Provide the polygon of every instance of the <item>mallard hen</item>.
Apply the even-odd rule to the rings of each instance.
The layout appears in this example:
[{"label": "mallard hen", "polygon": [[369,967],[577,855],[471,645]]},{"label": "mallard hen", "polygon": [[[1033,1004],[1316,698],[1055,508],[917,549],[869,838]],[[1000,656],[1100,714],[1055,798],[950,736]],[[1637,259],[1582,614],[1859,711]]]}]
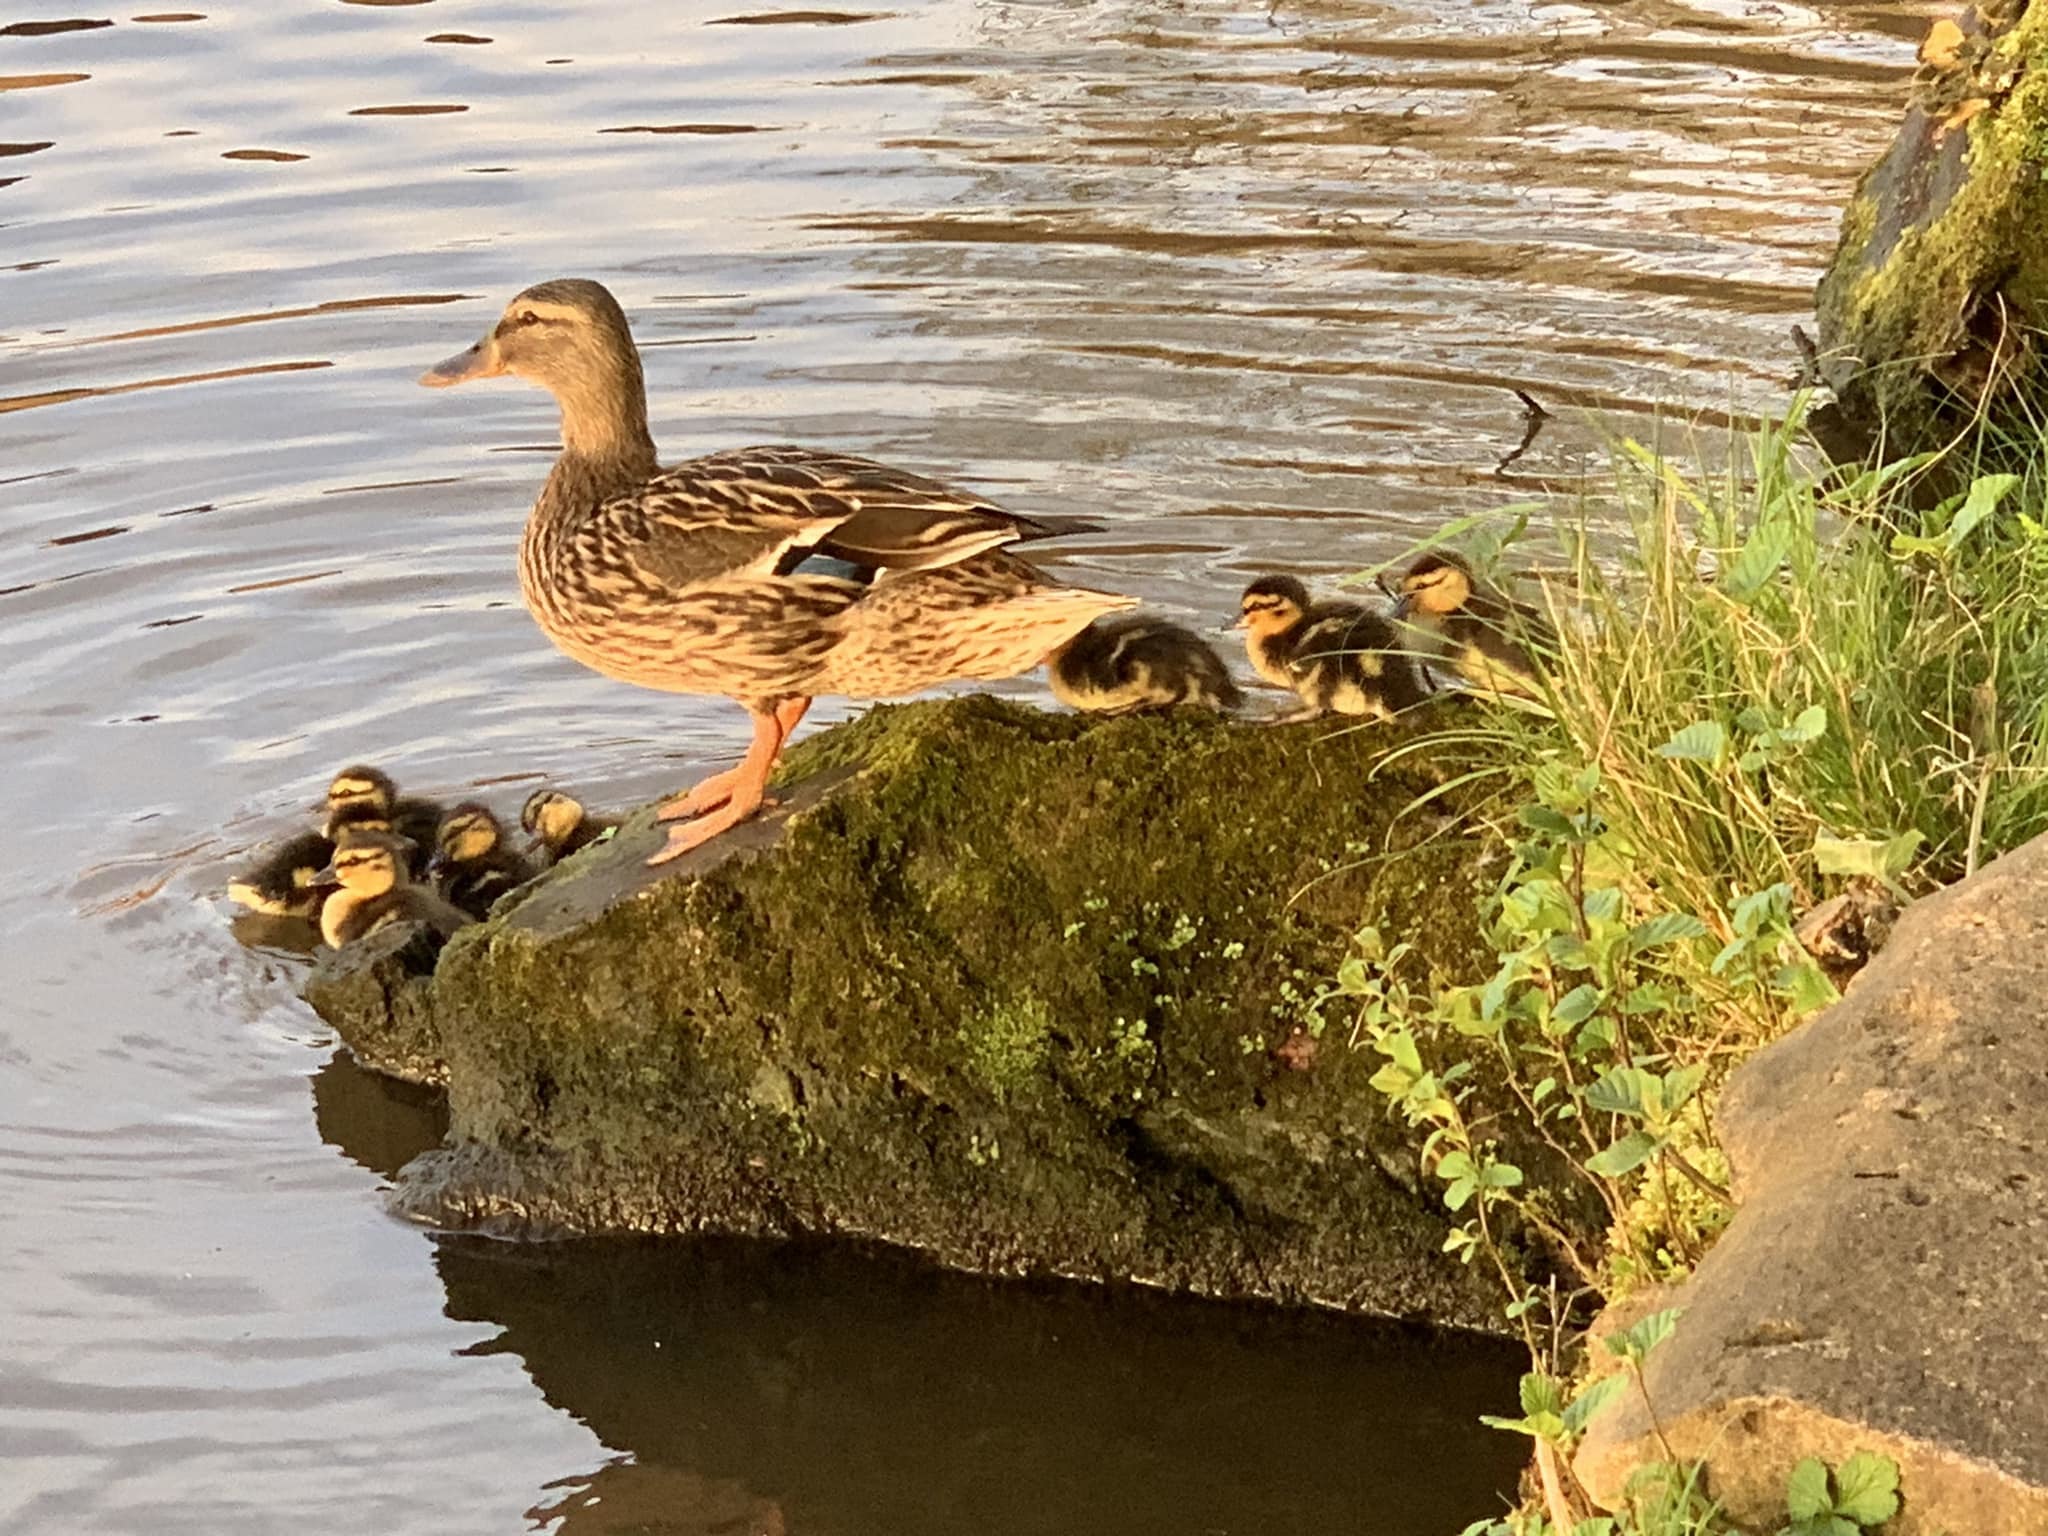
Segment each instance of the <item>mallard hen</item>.
[{"label": "mallard hen", "polygon": [[1434,658],[1442,660],[1480,691],[1539,694],[1537,653],[1555,650],[1555,635],[1550,625],[1530,606],[1509,597],[1482,581],[1465,558],[1448,550],[1430,550],[1415,559],[1397,581],[1395,616],[1429,636]]},{"label": "mallard hen", "polygon": [[1342,601],[1312,602],[1306,585],[1291,576],[1266,576],[1252,582],[1241,597],[1238,626],[1245,631],[1250,661],[1261,677],[1295,693],[1301,706],[1290,718],[1309,718],[1326,713],[1386,717],[1421,702],[1428,693],[1391,620],[1359,604]]},{"label": "mallard hen", "polygon": [[[433,387],[510,374],[547,387],[559,404],[563,448],[527,521],[518,559],[523,596],[544,632],[564,652],[607,676],[659,690],[728,696],[750,711],[755,737],[740,766],[708,778],[661,807],[663,820],[691,818],[649,862],[674,858],[755,814],[784,743],[817,694],[869,699],[911,694],[950,680],[999,678],[1028,670],[1094,618],[1135,604],[1126,596],[1059,585],[1001,548],[1044,530],[967,492],[850,455],[777,445],[720,452],[662,470],[648,428],[642,368],[623,310],[600,283],[556,278],[519,293],[484,339],[422,375]],[[814,554],[845,563],[856,575],[811,573],[799,568]]]},{"label": "mallard hen", "polygon": [[1083,712],[1122,713],[1187,704],[1234,713],[1242,705],[1242,694],[1215,649],[1191,630],[1150,615],[1123,615],[1094,622],[1047,658],[1053,696],[1069,707]]}]

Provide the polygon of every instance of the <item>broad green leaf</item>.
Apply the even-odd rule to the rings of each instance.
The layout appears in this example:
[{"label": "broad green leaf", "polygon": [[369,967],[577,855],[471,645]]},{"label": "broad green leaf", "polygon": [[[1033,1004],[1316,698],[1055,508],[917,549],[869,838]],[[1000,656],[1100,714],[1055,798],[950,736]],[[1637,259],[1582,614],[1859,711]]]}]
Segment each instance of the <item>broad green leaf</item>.
[{"label": "broad green leaf", "polygon": [[2009,474],[1995,474],[1978,477],[1972,484],[1962,507],[1956,512],[1947,529],[1945,541],[1948,550],[1953,552],[1976,526],[1982,523],[2020,482],[2020,476]]},{"label": "broad green leaf", "polygon": [[1675,1069],[1664,1076],[1662,1087],[1663,1104],[1666,1114],[1677,1111],[1694,1096],[1706,1074],[1707,1068],[1703,1062]]},{"label": "broad green leaf", "polygon": [[1489,1165],[1480,1172],[1479,1181],[1483,1187],[1494,1189],[1515,1188],[1523,1183],[1523,1175],[1518,1166],[1500,1161]]},{"label": "broad green leaf", "polygon": [[1574,988],[1559,1000],[1552,1012],[1552,1016],[1558,1024],[1568,1027],[1581,1023],[1597,1009],[1602,995],[1600,989],[1589,984],[1583,984]]},{"label": "broad green leaf", "polygon": [[1437,1165],[1436,1172],[1439,1177],[1448,1181],[1470,1175],[1474,1170],[1474,1164],[1468,1153],[1461,1149],[1454,1149],[1443,1157]]},{"label": "broad green leaf", "polygon": [[1730,915],[1730,921],[1736,932],[1746,938],[1755,937],[1782,914],[1789,913],[1790,886],[1782,882],[1746,896],[1737,901]]},{"label": "broad green leaf", "polygon": [[1864,1526],[1877,1526],[1892,1518],[1899,1509],[1897,1464],[1889,1458],[1876,1453],[1858,1452],[1847,1459],[1836,1469],[1834,1511]]},{"label": "broad green leaf", "polygon": [[1458,1178],[1448,1185],[1443,1198],[1446,1206],[1452,1213],[1461,1210],[1468,1203],[1478,1187],[1477,1178],[1467,1175]]},{"label": "broad green leaf", "polygon": [[1684,1312],[1684,1308],[1668,1308],[1646,1316],[1619,1335],[1608,1339],[1607,1344],[1611,1353],[1641,1361],[1670,1336]]},{"label": "broad green leaf", "polygon": [[1587,1160],[1586,1168],[1600,1177],[1617,1178],[1642,1165],[1658,1148],[1658,1140],[1647,1132],[1635,1131],[1624,1136]]},{"label": "broad green leaf", "polygon": [[1792,530],[1783,523],[1774,523],[1754,530],[1741,550],[1721,568],[1717,584],[1731,599],[1746,604],[1774,578],[1791,548]]},{"label": "broad green leaf", "polygon": [[1622,1390],[1628,1379],[1624,1372],[1616,1370],[1590,1383],[1580,1391],[1563,1411],[1562,1417],[1566,1428],[1575,1433],[1582,1432],[1590,1421]]},{"label": "broad green leaf", "polygon": [[1522,1374],[1518,1384],[1518,1398],[1524,1414],[1532,1416],[1541,1413],[1561,1413],[1564,1406],[1562,1383],[1556,1377],[1544,1372],[1532,1371]]},{"label": "broad green leaf", "polygon": [[1801,960],[1782,966],[1773,978],[1773,986],[1791,1001],[1795,1010],[1802,1014],[1816,1011],[1839,1000],[1840,991],[1817,964],[1810,960]]},{"label": "broad green leaf", "polygon": [[1368,975],[1365,963],[1354,955],[1340,964],[1336,979],[1339,988],[1345,995],[1358,996],[1368,991]]},{"label": "broad green leaf", "polygon": [[1518,814],[1519,819],[1526,828],[1554,837],[1571,838],[1576,830],[1571,821],[1558,811],[1542,804],[1530,804],[1522,807]]},{"label": "broad green leaf", "polygon": [[1397,1100],[1404,1099],[1415,1081],[1414,1076],[1395,1063],[1390,1062],[1377,1070],[1369,1080],[1369,1086],[1388,1098]]},{"label": "broad green leaf", "polygon": [[1823,706],[1816,704],[1801,711],[1792,724],[1779,733],[1780,739],[1790,744],[1804,744],[1818,739],[1825,733],[1828,719],[1827,712]]},{"label": "broad green leaf", "polygon": [[1585,1090],[1584,1097],[1588,1107],[1599,1112],[1639,1117],[1645,1109],[1650,1075],[1641,1068],[1617,1067],[1605,1072]]},{"label": "broad green leaf", "polygon": [[1640,951],[1679,941],[1701,937],[1708,932],[1706,925],[1698,918],[1689,913],[1662,913],[1637,924],[1630,932],[1631,947]]},{"label": "broad green leaf", "polygon": [[1817,866],[1821,873],[1874,879],[1889,885],[1896,885],[1896,877],[1908,869],[1923,839],[1918,831],[1910,831],[1888,839],[1815,837],[1813,848]]},{"label": "broad green leaf", "polygon": [[1794,1520],[1812,1520],[1832,1513],[1834,1508],[1827,1467],[1817,1458],[1809,1457],[1799,1461],[1787,1479],[1787,1511]]},{"label": "broad green leaf", "polygon": [[1423,1069],[1418,1047],[1409,1031],[1397,1029],[1389,1032],[1377,1043],[1377,1048],[1411,1076],[1419,1077]]},{"label": "broad green leaf", "polygon": [[1722,760],[1727,744],[1727,731],[1719,721],[1697,721],[1683,728],[1656,749],[1658,755],[1671,759],[1715,764]]},{"label": "broad green leaf", "polygon": [[1606,887],[1586,892],[1583,901],[1583,909],[1589,921],[1595,924],[1615,921],[1622,913],[1622,895],[1619,889]]}]

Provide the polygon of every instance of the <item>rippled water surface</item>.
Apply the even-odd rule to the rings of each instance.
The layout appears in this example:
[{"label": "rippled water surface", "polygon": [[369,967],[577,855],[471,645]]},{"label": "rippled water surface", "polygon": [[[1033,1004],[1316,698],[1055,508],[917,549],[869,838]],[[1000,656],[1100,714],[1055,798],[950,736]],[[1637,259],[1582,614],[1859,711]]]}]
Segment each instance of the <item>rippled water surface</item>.
[{"label": "rippled water surface", "polygon": [[[826,1531],[1432,1532],[1486,1511],[1513,1467],[1469,1422],[1513,1361],[1355,1328],[972,1285],[805,1250],[441,1250],[380,1214],[377,1181],[436,1130],[435,1113],[350,1069],[294,995],[294,961],[232,944],[214,893],[241,852],[297,818],[341,760],[370,755],[437,792],[545,773],[623,802],[739,747],[738,710],[605,684],[550,652],[517,605],[511,549],[554,431],[544,399],[507,383],[430,396],[411,377],[476,334],[512,290],[558,272],[599,276],[619,292],[645,341],[657,436],[671,455],[768,439],[843,446],[969,481],[1024,510],[1095,514],[1112,528],[1059,556],[1065,569],[1208,620],[1262,567],[1332,575],[1395,552],[1440,517],[1512,501],[1580,466],[1604,429],[1648,433],[1659,410],[1731,415],[1772,404],[1847,184],[1888,135],[1923,16],[1913,7],[1734,0],[1276,0],[885,0],[887,11],[748,11],[745,0],[396,0],[82,13],[15,0],[0,8],[0,795],[0,1517],[10,1531]],[[1497,474],[1520,435],[1519,387],[1556,413],[1531,454]]]}]

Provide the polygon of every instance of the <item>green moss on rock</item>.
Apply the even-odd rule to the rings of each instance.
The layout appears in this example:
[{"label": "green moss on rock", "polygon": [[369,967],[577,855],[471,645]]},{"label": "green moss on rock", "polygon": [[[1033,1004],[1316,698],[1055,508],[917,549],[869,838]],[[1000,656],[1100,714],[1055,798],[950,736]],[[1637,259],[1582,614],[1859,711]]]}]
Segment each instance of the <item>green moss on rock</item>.
[{"label": "green moss on rock", "polygon": [[[878,709],[791,752],[788,806],[660,872],[641,864],[662,836],[646,810],[449,945],[429,989],[448,1073],[455,1145],[408,1168],[400,1200],[431,1220],[533,1231],[840,1231],[907,1243],[965,1268],[1131,1278],[1213,1293],[1309,1300],[1481,1325],[1498,1318],[1482,1277],[1441,1257],[1443,1218],[1415,1188],[1415,1151],[1367,1083],[1375,1061],[1336,1038],[1275,1054],[1363,921],[1412,940],[1429,964],[1462,976],[1480,959],[1475,896],[1497,876],[1496,855],[1412,804],[1437,784],[1425,756],[1385,757],[1404,730],[1245,726],[1198,713],[1106,720],[1051,714],[977,697]],[[337,1017],[345,1037],[374,1047],[377,1019]]]},{"label": "green moss on rock", "polygon": [[[2048,209],[2048,8],[2006,0],[1965,15],[1965,59],[1945,75],[1922,75],[1918,96],[1889,151],[1862,177],[1843,217],[1838,250],[1820,285],[1817,299],[1825,372],[1836,393],[1839,442],[1890,458],[1942,446],[1981,415],[1996,424],[2024,424],[2043,394],[2039,349],[2032,339],[2048,315],[2048,249],[2039,238]],[[1945,129],[1942,121],[1965,102],[1990,103],[1965,124]]]}]

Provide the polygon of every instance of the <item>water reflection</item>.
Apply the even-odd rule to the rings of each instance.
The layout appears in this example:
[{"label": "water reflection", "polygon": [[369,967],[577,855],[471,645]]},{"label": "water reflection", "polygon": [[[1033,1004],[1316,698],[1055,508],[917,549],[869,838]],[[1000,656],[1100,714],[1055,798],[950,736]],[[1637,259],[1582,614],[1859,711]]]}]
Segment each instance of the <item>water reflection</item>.
[{"label": "water reflection", "polygon": [[1007,1536],[1355,1531],[1364,1536],[1440,1536],[1500,1507],[1520,1471],[1519,1448],[1475,1418],[1513,1395],[1515,1347],[1324,1316],[1303,1317],[1095,1288],[987,1283],[837,1246],[720,1240],[520,1247],[458,1239],[436,1249],[450,1317],[503,1330],[475,1352],[516,1354],[548,1400],[629,1456],[549,1491],[542,1508],[565,1536],[658,1529]]}]

